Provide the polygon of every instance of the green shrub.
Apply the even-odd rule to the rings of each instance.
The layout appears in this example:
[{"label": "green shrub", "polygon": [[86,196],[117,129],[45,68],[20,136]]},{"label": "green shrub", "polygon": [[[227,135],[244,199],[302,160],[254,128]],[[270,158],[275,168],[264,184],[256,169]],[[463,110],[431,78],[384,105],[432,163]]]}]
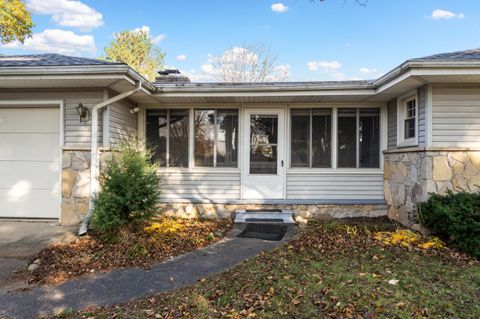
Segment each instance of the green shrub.
[{"label": "green shrub", "polygon": [[480,193],[470,193],[464,192],[454,193],[450,191],[445,195],[432,194],[428,201],[420,204],[420,217],[424,226],[445,237],[460,249],[480,259]]},{"label": "green shrub", "polygon": [[112,152],[112,158],[107,161],[105,169],[101,172],[99,180],[101,189],[94,199],[94,215],[93,220],[96,227],[103,232],[115,233],[122,225],[129,224],[134,226],[146,221],[156,214],[156,206],[158,198],[160,194],[160,178],[157,173],[157,165],[150,162],[151,154],[150,150],[138,147],[131,141],[120,146],[118,150]]}]

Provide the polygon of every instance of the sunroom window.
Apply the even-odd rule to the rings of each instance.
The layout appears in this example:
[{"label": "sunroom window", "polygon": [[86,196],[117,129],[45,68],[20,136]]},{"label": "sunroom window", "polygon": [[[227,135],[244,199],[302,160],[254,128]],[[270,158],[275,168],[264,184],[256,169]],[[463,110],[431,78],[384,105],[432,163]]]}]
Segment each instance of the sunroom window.
[{"label": "sunroom window", "polygon": [[338,109],[337,155],[337,166],[340,168],[379,168],[380,150],[380,112],[378,108],[369,109],[349,108],[347,109]]},{"label": "sunroom window", "polygon": [[196,109],[194,112],[194,135],[195,139],[194,150],[194,159],[196,167],[237,167],[238,139],[238,110],[232,109]]},{"label": "sunroom window", "polygon": [[327,168],[331,167],[331,133],[332,109],[293,109],[291,112],[291,168],[299,167],[316,168]]},{"label": "sunroom window", "polygon": [[148,146],[152,148],[154,152],[153,159],[158,162],[161,167],[188,167],[188,151],[189,129],[189,113],[188,109],[171,109],[169,110],[148,110],[146,118],[146,141]]}]

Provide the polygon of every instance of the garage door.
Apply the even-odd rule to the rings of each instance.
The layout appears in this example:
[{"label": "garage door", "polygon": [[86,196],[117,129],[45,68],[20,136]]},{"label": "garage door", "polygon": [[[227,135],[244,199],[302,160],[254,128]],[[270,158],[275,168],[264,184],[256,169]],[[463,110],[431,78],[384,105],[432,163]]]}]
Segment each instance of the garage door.
[{"label": "garage door", "polygon": [[0,217],[27,218],[58,218],[60,202],[60,141],[59,108],[45,108],[33,107],[29,108],[9,107],[0,107]]}]

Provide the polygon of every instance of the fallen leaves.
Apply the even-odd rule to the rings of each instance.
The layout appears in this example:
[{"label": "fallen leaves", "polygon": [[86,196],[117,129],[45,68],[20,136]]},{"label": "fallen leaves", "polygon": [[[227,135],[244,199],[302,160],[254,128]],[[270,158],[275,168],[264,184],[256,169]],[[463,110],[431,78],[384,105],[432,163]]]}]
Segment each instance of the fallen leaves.
[{"label": "fallen leaves", "polygon": [[445,247],[445,243],[436,237],[432,237],[428,241],[419,234],[407,229],[398,229],[394,231],[382,231],[373,233],[373,237],[377,240],[381,242],[386,245],[396,245],[401,246],[407,248],[413,248],[415,247],[427,250],[430,249],[440,249]]},{"label": "fallen leaves", "polygon": [[78,239],[73,243],[52,245],[40,251],[33,259],[40,259],[39,267],[34,271],[30,273],[25,272],[24,276],[27,283],[32,284],[55,284],[83,274],[128,267],[148,267],[153,264],[185,253],[192,250],[212,243],[219,239],[218,237],[211,238],[210,234],[215,233],[225,234],[231,226],[231,222],[227,220],[194,220],[167,218],[160,217],[138,231],[127,228],[121,230],[119,236],[113,240],[105,241],[99,234],[93,233]]}]

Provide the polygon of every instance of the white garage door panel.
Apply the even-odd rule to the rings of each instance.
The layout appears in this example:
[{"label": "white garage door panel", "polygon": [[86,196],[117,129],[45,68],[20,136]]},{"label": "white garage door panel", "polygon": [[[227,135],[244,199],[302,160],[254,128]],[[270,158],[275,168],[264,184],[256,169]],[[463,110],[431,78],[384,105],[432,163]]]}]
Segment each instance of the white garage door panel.
[{"label": "white garage door panel", "polygon": [[27,191],[23,192],[19,190],[13,191],[0,189],[0,217],[23,218],[58,218],[59,204],[58,194],[54,193],[49,190],[41,190]]},{"label": "white garage door panel", "polygon": [[0,112],[0,133],[4,132],[39,133],[59,133],[59,115],[58,108],[3,108]]},{"label": "white garage door panel", "polygon": [[30,133],[24,134],[16,133],[12,134],[8,133],[0,133],[0,161],[5,160],[18,160],[53,161],[58,161],[60,152],[59,141],[60,138],[58,133],[48,134],[34,134]]},{"label": "white garage door panel", "polygon": [[0,189],[5,189],[21,185],[23,185],[28,188],[39,189],[50,189],[59,182],[60,166],[58,162],[38,162],[16,161],[0,161]]},{"label": "white garage door panel", "polygon": [[0,107],[0,217],[23,218],[58,218],[60,210],[60,185],[61,163],[60,128],[60,108],[44,108]]}]

